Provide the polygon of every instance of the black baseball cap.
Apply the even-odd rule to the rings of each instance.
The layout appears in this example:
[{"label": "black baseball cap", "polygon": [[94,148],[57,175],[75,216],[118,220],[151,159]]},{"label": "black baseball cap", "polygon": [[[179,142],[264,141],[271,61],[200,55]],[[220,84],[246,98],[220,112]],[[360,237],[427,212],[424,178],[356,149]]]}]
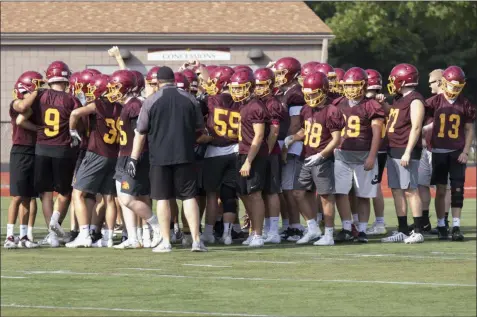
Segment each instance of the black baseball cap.
[{"label": "black baseball cap", "polygon": [[161,67],[160,67],[157,73],[157,80],[170,81],[174,81],[174,74],[173,70],[169,67],[165,66]]}]

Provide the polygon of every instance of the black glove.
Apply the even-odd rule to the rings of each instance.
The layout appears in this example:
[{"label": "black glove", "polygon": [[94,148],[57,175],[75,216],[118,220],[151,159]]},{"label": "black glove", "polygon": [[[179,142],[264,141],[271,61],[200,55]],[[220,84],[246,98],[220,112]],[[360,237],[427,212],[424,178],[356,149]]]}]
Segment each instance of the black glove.
[{"label": "black glove", "polygon": [[136,174],[138,160],[137,159],[129,158],[126,168],[126,170],[127,174],[133,178],[135,178]]}]

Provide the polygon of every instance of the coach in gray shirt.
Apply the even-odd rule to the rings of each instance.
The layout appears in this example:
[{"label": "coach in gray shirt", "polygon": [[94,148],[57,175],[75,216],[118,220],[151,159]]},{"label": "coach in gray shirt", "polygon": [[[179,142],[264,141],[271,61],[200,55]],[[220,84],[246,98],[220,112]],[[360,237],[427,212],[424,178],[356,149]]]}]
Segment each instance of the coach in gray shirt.
[{"label": "coach in gray shirt", "polygon": [[193,240],[192,251],[207,251],[199,237],[199,211],[197,202],[195,198],[197,191],[194,148],[197,131],[204,129],[204,122],[200,107],[195,98],[187,92],[176,87],[174,83],[174,74],[171,68],[164,66],[159,69],[157,75],[158,91],[145,100],[141,109],[137,123],[131,158],[128,164],[128,173],[134,178],[138,158],[139,158],[147,138],[149,148],[150,166],[151,199],[158,199],[157,206],[158,215],[163,241],[152,251],[157,252],[171,252],[170,235],[170,221],[171,215],[169,199],[179,199],[183,201],[184,212],[190,227]]}]

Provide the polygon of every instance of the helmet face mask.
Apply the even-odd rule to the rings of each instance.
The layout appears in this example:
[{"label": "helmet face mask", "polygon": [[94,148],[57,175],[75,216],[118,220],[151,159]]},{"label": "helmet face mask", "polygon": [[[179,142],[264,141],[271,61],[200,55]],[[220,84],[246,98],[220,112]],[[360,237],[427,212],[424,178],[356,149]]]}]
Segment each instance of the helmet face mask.
[{"label": "helmet face mask", "polygon": [[395,77],[393,76],[389,76],[388,81],[389,79],[389,83],[387,84],[387,88],[390,95],[395,95],[397,93],[397,89],[394,83],[395,79]]},{"label": "helmet face mask", "polygon": [[288,70],[287,69],[284,69],[280,70],[276,70],[274,71],[275,75],[275,82],[274,87],[279,87],[285,85],[288,81],[286,77]]},{"label": "helmet face mask", "polygon": [[87,86],[88,90],[86,94],[85,92],[86,102],[89,103],[93,102],[96,98],[94,93],[96,89],[96,86],[94,85],[88,84]]},{"label": "helmet face mask", "polygon": [[313,108],[323,105],[323,103],[326,99],[327,98],[327,94],[321,89],[317,89],[313,90],[310,88],[303,88],[302,90],[303,92],[305,101],[307,105]]},{"label": "helmet face mask", "polygon": [[121,93],[120,88],[121,90],[122,84],[120,83],[108,83],[107,87],[108,89],[108,93],[105,95],[107,98],[111,103],[116,102],[122,100],[125,96]]},{"label": "helmet face mask", "polygon": [[448,99],[456,99],[462,91],[466,83],[460,83],[457,81],[448,81],[444,76],[441,80],[441,86],[440,86],[443,91],[443,92]]},{"label": "helmet face mask", "polygon": [[254,92],[256,96],[261,97],[263,97],[271,93],[271,89],[272,81],[270,80],[262,81],[256,80]]},{"label": "helmet face mask", "polygon": [[203,83],[203,87],[207,94],[213,96],[218,94],[218,90],[217,83],[218,79],[216,78],[211,78],[209,77],[206,82]]},{"label": "helmet face mask", "polygon": [[232,82],[229,86],[230,90],[230,94],[232,98],[235,102],[239,102],[245,100],[250,97],[251,93],[250,95],[251,83],[249,82],[243,83]]},{"label": "helmet face mask", "polygon": [[367,82],[363,81],[345,81],[347,82],[343,82],[343,91],[346,98],[350,100],[356,100],[360,98],[364,95],[364,88]]}]

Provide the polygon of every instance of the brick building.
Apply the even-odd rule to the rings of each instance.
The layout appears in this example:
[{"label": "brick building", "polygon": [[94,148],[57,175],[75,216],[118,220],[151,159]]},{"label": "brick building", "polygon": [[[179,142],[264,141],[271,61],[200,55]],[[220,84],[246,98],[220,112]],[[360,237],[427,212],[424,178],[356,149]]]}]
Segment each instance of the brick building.
[{"label": "brick building", "polygon": [[11,138],[11,127],[8,112],[13,84],[21,73],[28,70],[44,71],[49,63],[55,60],[65,61],[73,71],[89,68],[96,68],[105,73],[110,73],[117,69],[116,60],[108,55],[107,50],[113,45],[119,46],[125,59],[127,67],[144,73],[154,65],[166,65],[176,68],[188,59],[200,59],[204,64],[229,65],[247,64],[254,68],[264,66],[270,61],[287,55],[296,57],[302,62],[327,60],[328,42],[333,36],[331,31],[317,15],[302,2],[156,2],[96,1],[90,2],[70,1],[52,2],[1,2],[1,162],[3,171],[8,163]]}]

